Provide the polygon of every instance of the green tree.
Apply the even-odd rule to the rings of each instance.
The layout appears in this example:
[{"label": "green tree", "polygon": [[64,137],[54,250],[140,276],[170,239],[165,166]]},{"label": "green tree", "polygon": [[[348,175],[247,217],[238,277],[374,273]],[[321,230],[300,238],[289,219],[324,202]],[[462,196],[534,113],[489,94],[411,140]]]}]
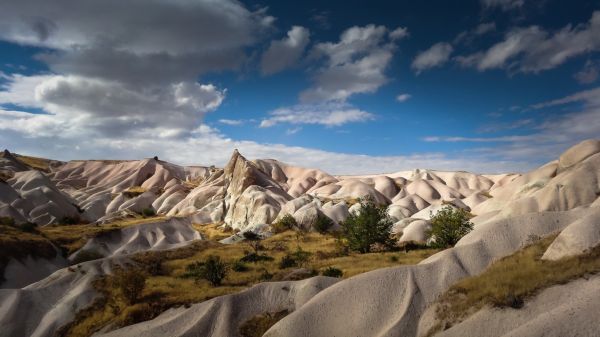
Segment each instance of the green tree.
[{"label": "green tree", "polygon": [[389,247],[393,245],[390,235],[390,231],[393,223],[384,207],[377,206],[371,196],[359,199],[361,206],[358,212],[351,213],[346,220],[342,224],[343,230],[342,234],[347,244],[349,249],[362,253],[366,253],[370,252],[372,244],[379,243]]},{"label": "green tree", "polygon": [[431,246],[437,248],[446,248],[454,246],[459,240],[473,229],[473,225],[470,221],[470,213],[463,209],[456,209],[448,205],[447,205],[431,217],[431,225],[432,227],[428,234],[432,237]]},{"label": "green tree", "polygon": [[297,225],[297,223],[295,219],[292,215],[288,213],[278,220],[271,225],[272,229],[275,233],[280,233],[298,226]]},{"label": "green tree", "polygon": [[323,234],[327,233],[332,226],[333,226],[333,222],[330,218],[323,214],[319,212],[313,224],[313,228],[320,233]]},{"label": "green tree", "polygon": [[185,275],[187,277],[192,277],[198,282],[203,279],[207,280],[214,286],[220,286],[222,282],[225,278],[229,271],[229,267],[227,263],[221,261],[220,257],[211,255],[206,261],[202,262],[196,262],[191,264],[187,266],[187,271]]}]

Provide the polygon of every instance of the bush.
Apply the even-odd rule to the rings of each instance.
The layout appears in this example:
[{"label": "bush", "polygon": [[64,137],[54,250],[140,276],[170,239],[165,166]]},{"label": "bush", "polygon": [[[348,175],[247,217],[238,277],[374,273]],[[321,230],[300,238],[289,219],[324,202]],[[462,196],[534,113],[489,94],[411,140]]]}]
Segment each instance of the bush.
[{"label": "bush", "polygon": [[249,270],[249,268],[241,261],[235,261],[232,265],[232,270],[236,272],[245,272]]},{"label": "bush", "polygon": [[344,223],[342,223],[343,231],[342,235],[349,249],[363,253],[367,253],[371,251],[371,245],[378,243],[389,247],[394,246],[390,237],[390,231],[393,223],[388,214],[386,209],[376,205],[371,197],[367,197],[360,200],[361,207],[359,212],[350,214]]},{"label": "bush", "polygon": [[251,231],[247,231],[242,233],[243,237],[258,256],[259,251],[263,248],[260,242],[261,240],[262,239],[260,235]]},{"label": "bush", "polygon": [[340,269],[333,267],[329,267],[325,269],[320,273],[324,276],[339,278],[343,276],[343,271]]},{"label": "bush", "polygon": [[133,304],[137,302],[144,289],[146,281],[146,276],[141,270],[133,268],[134,269],[123,270],[119,270],[115,275],[115,281],[116,285],[119,289],[124,298],[130,303],[128,304]]},{"label": "bush", "polygon": [[282,218],[275,222],[271,225],[272,231],[275,233],[279,233],[295,228],[293,227],[297,227],[297,223],[294,217],[290,214],[285,214]]},{"label": "bush", "polygon": [[282,269],[290,268],[292,267],[296,267],[297,265],[297,263],[295,259],[289,254],[283,256],[279,264],[279,268]]},{"label": "bush", "polygon": [[144,208],[141,213],[144,217],[148,217],[155,216],[156,214],[155,210],[152,208]]},{"label": "bush", "polygon": [[270,261],[274,260],[274,258],[270,256],[264,254],[248,253],[238,261],[248,263],[252,262],[253,263],[254,263],[262,261]]},{"label": "bush", "polygon": [[220,286],[223,280],[226,276],[228,272],[229,266],[225,263],[221,261],[220,257],[210,255],[206,261],[202,262],[196,262],[191,264],[187,266],[187,273],[183,276],[189,277],[193,277],[197,283],[198,282],[203,279],[207,280],[214,286]]},{"label": "bush", "polygon": [[82,249],[84,250],[80,250],[74,258],[72,262],[72,264],[78,264],[83,262],[90,261],[102,258],[104,257],[102,254],[94,250],[86,249]]},{"label": "bush", "polygon": [[431,217],[431,230],[427,233],[432,237],[431,246],[435,248],[446,248],[454,246],[459,240],[473,229],[473,225],[470,221],[470,213],[463,209],[456,209],[450,206],[446,206]]},{"label": "bush", "polygon": [[81,220],[77,217],[74,217],[66,216],[62,218],[61,217],[60,224],[67,225],[74,225],[79,223],[80,221]]},{"label": "bush", "polygon": [[31,233],[36,232],[37,230],[37,224],[29,222],[26,222],[26,223],[19,225],[18,228],[24,232]]},{"label": "bush", "polygon": [[279,268],[282,269],[293,267],[305,267],[309,261],[312,253],[304,251],[299,246],[296,251],[292,253],[286,255],[280,260]]},{"label": "bush", "polygon": [[239,330],[241,337],[260,337],[264,335],[264,333],[276,323],[283,318],[288,314],[288,310],[284,310],[279,312],[273,313],[267,313],[254,316],[245,321],[240,325]]},{"label": "bush", "polygon": [[329,229],[333,226],[333,222],[330,218],[325,215],[321,213],[318,213],[318,215],[314,223],[313,224],[313,228],[320,233],[323,234],[329,231]]}]

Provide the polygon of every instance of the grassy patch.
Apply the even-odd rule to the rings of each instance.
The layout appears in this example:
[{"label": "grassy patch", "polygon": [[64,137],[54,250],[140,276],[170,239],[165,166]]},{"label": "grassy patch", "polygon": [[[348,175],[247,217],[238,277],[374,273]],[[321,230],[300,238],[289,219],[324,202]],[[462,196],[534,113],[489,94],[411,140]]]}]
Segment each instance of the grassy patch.
[{"label": "grassy patch", "polygon": [[69,255],[83,247],[88,240],[101,234],[129,226],[160,221],[166,218],[161,216],[152,218],[133,218],[125,219],[102,225],[90,224],[62,225],[51,225],[38,228],[44,236],[59,246]]},{"label": "grassy patch", "polygon": [[53,247],[50,241],[45,238],[36,231],[26,232],[12,226],[4,225],[0,225],[0,281],[3,281],[4,270],[11,259],[21,259],[26,258],[29,254],[33,257],[46,258],[50,259],[56,257],[56,251]]},{"label": "grassy patch", "polygon": [[13,154],[17,160],[31,168],[42,171],[46,172],[50,172],[50,166],[53,161],[43,158],[28,156],[21,155],[17,154]]},{"label": "grassy patch", "polygon": [[[62,336],[88,336],[102,327],[109,326],[115,328],[154,318],[163,311],[171,307],[201,302],[215,297],[238,292],[267,279],[274,281],[281,280],[297,268],[280,269],[280,261],[286,254],[292,254],[300,249],[304,252],[310,253],[310,258],[306,264],[307,269],[324,270],[331,266],[340,270],[345,278],[371,270],[405,264],[415,264],[438,251],[432,249],[398,252],[340,255],[334,237],[317,233],[308,233],[300,235],[292,231],[286,231],[261,241],[262,248],[259,253],[272,259],[243,263],[243,268],[234,268],[236,262],[254,252],[250,245],[243,242],[227,245],[210,240],[197,241],[188,246],[173,250],[138,253],[132,257],[139,267],[145,268],[148,275],[143,292],[135,305],[129,306],[122,298],[118,290],[111,286],[109,276],[97,284],[106,299],[97,301],[90,310],[83,310],[64,332]],[[232,267],[220,286],[213,286],[206,280],[196,280],[185,277],[188,265],[201,261],[206,261],[209,256],[217,256]],[[197,226],[203,233],[203,237],[217,239],[232,234],[223,231],[216,225]]]},{"label": "grassy patch", "polygon": [[129,198],[133,198],[138,196],[142,194],[147,191],[147,189],[140,186],[132,186],[122,192],[125,196]]},{"label": "grassy patch", "polygon": [[508,307],[519,308],[523,306],[525,300],[541,290],[554,285],[563,284],[589,273],[595,273],[600,271],[600,246],[580,256],[570,257],[555,261],[540,260],[543,254],[557,235],[553,235],[537,241],[513,254],[494,263],[479,275],[467,278],[458,282],[439,298],[436,313],[438,322],[427,335],[432,336],[435,332],[446,329],[462,321],[485,306]]},{"label": "grassy patch", "polygon": [[289,312],[286,310],[273,313],[266,313],[257,315],[247,320],[240,325],[239,331],[241,336],[246,337],[259,337],[263,336],[266,331],[276,323],[283,318],[288,315]]}]

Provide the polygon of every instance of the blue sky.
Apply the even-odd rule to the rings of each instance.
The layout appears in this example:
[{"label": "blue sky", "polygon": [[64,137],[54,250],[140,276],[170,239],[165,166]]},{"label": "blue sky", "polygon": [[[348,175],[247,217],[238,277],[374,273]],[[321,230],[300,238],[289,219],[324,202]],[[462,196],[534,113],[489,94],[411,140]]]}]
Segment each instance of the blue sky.
[{"label": "blue sky", "polygon": [[417,168],[460,169],[482,172],[525,171],[556,158],[565,149],[582,140],[600,135],[600,90],[597,83],[600,70],[600,1],[516,0],[430,1],[306,1],[294,4],[281,1],[140,1],[8,1],[0,9],[0,143],[11,151],[65,160],[103,158],[134,159],[156,155],[179,164],[223,165],[235,147],[249,158],[275,158],[297,165],[316,167],[338,174],[387,172]]}]

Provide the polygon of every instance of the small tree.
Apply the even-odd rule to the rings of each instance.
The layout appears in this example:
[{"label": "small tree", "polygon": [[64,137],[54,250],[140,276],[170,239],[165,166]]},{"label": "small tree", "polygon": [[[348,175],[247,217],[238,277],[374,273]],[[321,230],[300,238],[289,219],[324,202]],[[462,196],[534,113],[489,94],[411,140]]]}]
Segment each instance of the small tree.
[{"label": "small tree", "polygon": [[139,269],[133,268],[131,269],[118,271],[115,275],[115,282],[117,286],[120,290],[124,298],[131,304],[136,303],[142,293],[145,286],[146,280],[146,275]]},{"label": "small tree", "polygon": [[261,237],[260,235],[255,233],[251,231],[247,231],[242,234],[244,238],[257,255],[258,255],[260,250],[261,250],[262,246],[260,242],[262,238]]},{"label": "small tree", "polygon": [[330,266],[323,270],[322,270],[321,274],[324,276],[333,277],[339,278],[343,276],[343,271],[340,269],[333,267]]},{"label": "small tree", "polygon": [[362,253],[366,253],[370,252],[372,244],[378,243],[387,246],[393,246],[390,236],[390,231],[393,224],[385,208],[379,207],[369,195],[365,198],[360,199],[361,208],[358,212],[350,214],[346,220],[342,224],[343,230],[342,234],[347,243],[348,247],[352,250]]},{"label": "small tree", "polygon": [[280,233],[298,226],[297,225],[297,223],[295,219],[292,215],[288,213],[278,220],[271,225],[273,232],[278,233]]},{"label": "small tree", "polygon": [[187,266],[187,271],[185,276],[194,278],[198,282],[203,279],[207,280],[214,286],[220,286],[223,280],[226,276],[229,270],[229,266],[225,263],[221,261],[220,257],[210,255],[206,261],[202,262],[196,262],[191,264]]},{"label": "small tree", "polygon": [[333,226],[333,222],[330,218],[323,214],[319,212],[315,221],[313,224],[313,228],[317,231],[322,234],[327,233],[332,226]]},{"label": "small tree", "polygon": [[430,235],[432,239],[431,246],[437,248],[446,248],[454,246],[459,240],[473,229],[473,225],[470,221],[470,215],[465,209],[456,209],[448,205],[443,208],[431,217],[431,225],[432,227],[428,234]]}]

